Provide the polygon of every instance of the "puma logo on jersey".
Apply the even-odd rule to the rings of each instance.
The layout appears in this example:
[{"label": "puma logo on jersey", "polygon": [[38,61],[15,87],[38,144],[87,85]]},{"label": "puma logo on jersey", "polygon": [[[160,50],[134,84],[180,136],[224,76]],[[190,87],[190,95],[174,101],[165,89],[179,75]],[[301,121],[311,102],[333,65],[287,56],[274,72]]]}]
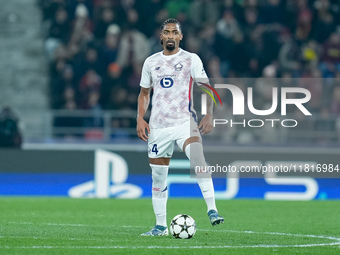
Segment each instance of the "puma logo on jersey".
[{"label": "puma logo on jersey", "polygon": [[160,69],[160,67],[156,67],[155,69],[156,71]]}]

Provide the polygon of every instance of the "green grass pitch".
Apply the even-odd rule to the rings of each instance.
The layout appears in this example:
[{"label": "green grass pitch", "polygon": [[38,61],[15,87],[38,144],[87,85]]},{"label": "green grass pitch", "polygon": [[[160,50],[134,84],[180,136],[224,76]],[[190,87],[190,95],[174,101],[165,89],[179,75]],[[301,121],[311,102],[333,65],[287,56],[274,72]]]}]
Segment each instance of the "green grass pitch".
[{"label": "green grass pitch", "polygon": [[2,197],[0,201],[0,254],[156,254],[269,254],[340,254],[340,203],[336,201],[312,201],[302,202],[286,201],[240,200],[217,201],[220,214],[225,217],[225,223],[214,227],[210,225],[207,215],[204,201],[199,199],[168,199],[168,222],[176,215],[180,213],[190,214],[196,221],[197,227],[196,235],[191,239],[186,240],[176,239],[171,236],[161,237],[141,237],[140,234],[151,229],[155,222],[150,199],[129,200],[107,199],[34,198],[24,198]]}]

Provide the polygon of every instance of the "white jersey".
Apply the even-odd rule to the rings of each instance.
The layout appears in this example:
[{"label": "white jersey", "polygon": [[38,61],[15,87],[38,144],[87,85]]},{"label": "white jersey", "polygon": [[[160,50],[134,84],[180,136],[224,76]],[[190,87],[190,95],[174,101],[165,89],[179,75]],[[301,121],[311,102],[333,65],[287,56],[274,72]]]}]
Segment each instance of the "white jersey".
[{"label": "white jersey", "polygon": [[200,59],[196,54],[180,49],[177,53],[172,55],[165,55],[161,52],[154,54],[146,59],[143,66],[142,75],[140,85],[141,87],[148,88],[153,87],[152,110],[151,109],[150,126],[152,128],[166,128],[180,125],[187,121],[192,117],[196,120],[196,113],[193,108],[192,87],[194,82],[201,82],[203,81],[208,82],[208,78],[203,67],[202,61]]}]

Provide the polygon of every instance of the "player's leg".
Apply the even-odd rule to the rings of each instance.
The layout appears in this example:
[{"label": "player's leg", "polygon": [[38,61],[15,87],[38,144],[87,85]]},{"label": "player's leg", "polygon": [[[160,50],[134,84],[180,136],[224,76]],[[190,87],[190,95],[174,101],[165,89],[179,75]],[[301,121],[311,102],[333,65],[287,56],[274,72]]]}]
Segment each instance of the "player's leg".
[{"label": "player's leg", "polygon": [[[203,169],[205,169],[206,164],[205,159],[203,152],[203,147],[199,137],[190,137],[185,141],[183,146],[183,150],[190,161],[192,166],[197,166]],[[206,202],[208,211],[213,210],[217,211],[215,201],[215,197],[213,184],[212,179],[210,173],[200,172],[196,172],[197,181],[201,190],[203,196]]]},{"label": "player's leg", "polygon": [[168,195],[166,180],[168,172],[168,168],[170,159],[168,158],[158,158],[156,159],[150,158],[149,161],[152,172],[152,202],[153,208],[156,218],[156,223],[155,227],[148,232],[141,234],[147,236],[161,236],[168,235],[167,223],[166,218],[166,207]]},{"label": "player's leg", "polygon": [[[156,161],[150,158],[149,160],[152,171],[152,203],[154,211],[156,218],[156,225],[167,227],[166,212],[166,206],[168,197],[167,180],[168,171],[169,167],[169,163],[170,159],[168,158],[160,158]],[[163,164],[157,164],[161,162]],[[162,160],[162,162],[159,161]]]},{"label": "player's leg", "polygon": [[[208,215],[210,219],[211,225],[216,225],[224,222],[224,218],[219,215],[216,207],[214,189],[211,173],[197,171],[196,173],[197,181],[198,183],[207,206]],[[202,168],[202,169],[206,169],[206,163],[205,158],[203,152],[203,148],[200,137],[191,137],[186,140],[183,145],[183,150],[193,166],[198,166]]]},{"label": "player's leg", "polygon": [[172,155],[174,146],[174,142],[166,138],[166,134],[160,130],[152,130],[149,136],[149,140],[148,144],[149,148],[149,161],[152,172],[152,203],[154,211],[156,218],[156,223],[155,227],[148,232],[141,234],[147,236],[161,236],[168,235],[168,232],[166,216],[166,207],[168,195],[167,184],[167,178],[170,159]]},{"label": "player's leg", "polygon": [[[192,166],[199,166],[206,170],[206,163],[205,158],[203,152],[203,148],[201,140],[201,136],[197,128],[197,123],[193,120],[183,123],[183,125],[178,131],[179,135],[176,141],[179,147],[183,150],[190,161]],[[206,203],[207,207],[208,214],[212,225],[215,225],[221,223],[224,221],[223,217],[219,216],[216,209],[214,188],[210,172],[209,173],[198,171],[196,173],[197,181],[201,190],[203,196]],[[218,215],[218,218],[214,216]]]}]

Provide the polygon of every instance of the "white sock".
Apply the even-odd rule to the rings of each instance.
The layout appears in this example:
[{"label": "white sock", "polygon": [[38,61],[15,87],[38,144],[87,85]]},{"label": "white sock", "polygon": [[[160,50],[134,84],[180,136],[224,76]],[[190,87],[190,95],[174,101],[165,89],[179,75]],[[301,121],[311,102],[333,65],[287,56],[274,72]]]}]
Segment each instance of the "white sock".
[{"label": "white sock", "polygon": [[168,172],[168,166],[164,165],[158,165],[150,164],[150,166],[152,170],[152,202],[154,211],[156,218],[156,225],[167,227],[166,212],[166,207],[168,195],[167,185],[166,180]]},{"label": "white sock", "polygon": [[[213,210],[217,211],[215,201],[214,189],[211,174],[203,173],[203,175],[201,174],[196,174],[197,177],[197,181],[200,188],[203,196],[205,200],[207,207],[207,211]],[[201,143],[195,142],[186,146],[185,151],[186,156],[188,157],[191,163],[191,165],[204,167],[207,165],[206,164],[203,152],[203,147]]]},{"label": "white sock", "polygon": [[213,210],[217,211],[216,205],[215,202],[214,189],[213,185],[212,178],[207,178],[206,176],[204,177],[197,177],[197,181],[201,190],[203,196],[205,200],[207,207],[207,212],[211,210]]}]

